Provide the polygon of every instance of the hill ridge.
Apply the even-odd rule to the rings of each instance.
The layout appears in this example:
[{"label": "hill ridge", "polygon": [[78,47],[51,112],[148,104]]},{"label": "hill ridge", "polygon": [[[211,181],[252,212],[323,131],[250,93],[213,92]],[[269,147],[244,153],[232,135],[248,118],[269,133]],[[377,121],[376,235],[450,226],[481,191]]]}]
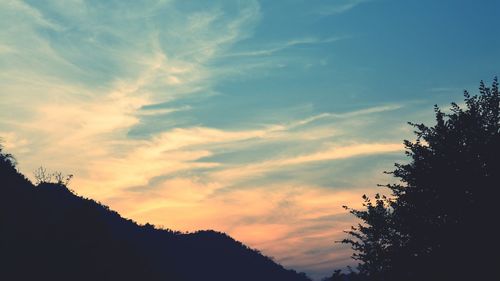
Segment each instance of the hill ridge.
[{"label": "hill ridge", "polygon": [[160,229],[151,224],[140,225],[133,220],[125,218],[105,205],[88,198],[81,197],[61,183],[41,183],[35,186],[23,175],[16,170],[14,160],[0,152],[0,280],[30,280],[34,279],[53,280],[177,280],[181,281],[210,280],[224,281],[235,280],[248,281],[252,280],[303,281],[309,280],[305,275],[285,268],[259,252],[234,239],[225,233],[209,230],[183,233],[169,229]]}]

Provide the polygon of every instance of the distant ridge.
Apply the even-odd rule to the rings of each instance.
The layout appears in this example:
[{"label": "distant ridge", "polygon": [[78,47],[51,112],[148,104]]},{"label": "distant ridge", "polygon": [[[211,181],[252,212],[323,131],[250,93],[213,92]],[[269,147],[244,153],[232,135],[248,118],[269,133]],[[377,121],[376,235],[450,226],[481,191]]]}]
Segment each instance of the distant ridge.
[{"label": "distant ridge", "polygon": [[222,233],[213,231],[201,231],[187,234],[168,230],[158,229],[149,224],[141,226],[130,220],[122,218],[119,214],[92,200],[77,196],[64,185],[55,183],[43,183],[35,186],[16,170],[13,158],[3,153],[0,147],[0,280],[161,280],[184,281],[206,280],[215,281],[263,281],[267,280],[284,281],[307,281],[305,274],[286,269],[269,258]]}]

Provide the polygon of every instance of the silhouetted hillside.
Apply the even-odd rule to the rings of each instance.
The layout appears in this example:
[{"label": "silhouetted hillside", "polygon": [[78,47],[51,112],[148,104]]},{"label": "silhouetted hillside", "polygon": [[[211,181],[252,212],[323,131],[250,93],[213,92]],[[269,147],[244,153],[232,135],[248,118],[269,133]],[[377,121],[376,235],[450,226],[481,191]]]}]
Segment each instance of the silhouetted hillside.
[{"label": "silhouetted hillside", "polygon": [[15,169],[14,160],[2,152],[0,147],[0,280],[174,280],[178,281],[207,280],[221,281],[228,280],[277,280],[304,281],[309,280],[306,276],[284,268],[266,257],[224,234],[212,231],[203,231],[187,234],[166,230],[157,229],[150,225],[140,226],[97,202],[77,196],[62,184],[52,183],[43,183],[35,186]]}]

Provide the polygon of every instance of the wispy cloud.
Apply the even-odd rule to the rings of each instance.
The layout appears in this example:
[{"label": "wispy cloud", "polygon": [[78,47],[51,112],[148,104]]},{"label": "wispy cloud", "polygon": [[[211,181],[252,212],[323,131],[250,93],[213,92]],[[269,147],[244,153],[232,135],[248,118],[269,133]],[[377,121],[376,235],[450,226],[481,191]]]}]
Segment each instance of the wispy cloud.
[{"label": "wispy cloud", "polygon": [[145,116],[150,115],[164,115],[176,112],[192,110],[192,107],[187,105],[185,106],[174,108],[170,108],[152,109],[148,109],[142,108],[139,113],[139,115]]},{"label": "wispy cloud", "polygon": [[323,44],[335,42],[344,39],[343,37],[335,37],[333,38],[321,39],[313,38],[309,38],[297,39],[285,42],[281,44],[276,44],[276,46],[266,49],[255,50],[243,52],[229,53],[223,56],[226,57],[241,57],[264,56],[268,56],[280,51],[286,50],[286,49],[301,45],[306,45]]},{"label": "wispy cloud", "polygon": [[226,169],[216,173],[213,177],[217,179],[225,181],[227,184],[231,183],[236,184],[242,181],[250,181],[258,175],[282,168],[289,165],[302,165],[319,161],[328,161],[353,157],[395,152],[403,150],[403,145],[399,143],[388,143],[384,144],[376,143],[367,143],[365,144],[357,144],[342,146],[329,145],[322,150],[303,155],[282,159],[277,159],[264,162]]},{"label": "wispy cloud", "polygon": [[[332,176],[325,167],[317,170],[318,181],[305,184],[288,169],[303,169],[379,155],[390,155],[402,149],[398,141],[370,135],[374,121],[385,125],[404,104],[373,105],[349,111],[320,110],[301,99],[290,88],[290,95],[280,100],[269,90],[255,89],[250,94],[231,84],[237,75],[259,77],[262,69],[283,62],[272,60],[273,55],[286,50],[291,52],[290,59],[300,57],[295,51],[300,46],[323,47],[344,38],[324,35],[299,36],[274,44],[260,42],[244,49],[233,49],[237,43],[250,39],[263,15],[258,1],[216,1],[200,5],[179,1],[116,2],[48,1],[44,4],[10,0],[0,2],[0,25],[7,27],[0,30],[0,134],[8,151],[14,153],[19,160],[21,170],[28,174],[40,165],[76,175],[72,188],[81,194],[101,201],[136,220],[155,223],[182,230],[213,228],[227,232],[287,264],[304,269],[326,268],[328,259],[344,260],[349,254],[347,248],[337,253],[320,250],[337,238],[350,222],[340,206],[354,200],[371,185],[368,180],[354,181],[355,188],[345,186],[325,187],[319,181]],[[349,1],[325,10],[330,14],[345,12],[363,1]],[[135,129],[148,125],[155,128],[146,134],[129,134]],[[224,126],[206,120],[215,116],[234,125]],[[261,106],[272,108],[265,115],[272,118],[259,118]],[[272,107],[273,100],[285,105]],[[337,93],[327,90],[324,97]],[[179,119],[190,121],[178,126]],[[271,85],[284,82],[272,80]],[[307,99],[309,92],[300,94]],[[371,169],[364,170],[371,177]]]},{"label": "wispy cloud", "polygon": [[340,1],[329,1],[333,3],[325,5],[320,8],[316,9],[315,12],[320,15],[327,16],[339,14],[347,12],[351,10],[361,4],[369,1],[371,0],[342,0]]},{"label": "wispy cloud", "polygon": [[403,105],[397,104],[387,104],[389,105],[377,106],[348,112],[340,113],[323,113],[301,120],[294,123],[292,127],[304,125],[321,119],[330,118],[351,118],[359,116],[372,114],[375,113],[379,113],[389,111],[397,110],[403,107]]}]

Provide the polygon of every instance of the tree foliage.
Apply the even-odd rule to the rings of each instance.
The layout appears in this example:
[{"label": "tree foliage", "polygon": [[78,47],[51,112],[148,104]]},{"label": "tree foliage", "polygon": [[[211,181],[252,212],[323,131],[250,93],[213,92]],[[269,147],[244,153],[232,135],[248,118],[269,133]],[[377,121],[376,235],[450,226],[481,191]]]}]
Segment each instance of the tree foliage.
[{"label": "tree foliage", "polygon": [[392,221],[391,216],[394,215],[390,206],[391,202],[387,197],[376,194],[374,203],[370,198],[365,195],[363,197],[365,210],[357,210],[344,206],[344,208],[349,210],[351,214],[362,220],[364,223],[351,228],[347,233],[352,238],[346,238],[340,242],[350,244],[354,252],[353,259],[360,261],[358,268],[361,275],[369,275],[376,279],[385,275],[391,266],[390,261],[390,252],[394,236],[392,232],[387,230],[394,228],[391,226]]},{"label": "tree foliage", "polygon": [[3,147],[1,143],[2,139],[0,137],[0,165],[3,167],[9,167],[14,168],[16,164],[15,157],[14,159],[13,155],[7,153],[3,153]]},{"label": "tree foliage", "polygon": [[404,164],[397,163],[391,173],[400,183],[386,185],[391,194],[391,199],[377,195],[374,202],[364,195],[364,210],[349,209],[352,214],[361,219],[362,223],[348,231],[349,237],[341,242],[350,244],[355,252],[353,258],[360,261],[358,271],[369,280],[478,280],[480,275],[491,277],[495,267],[493,263],[498,245],[498,225],[498,209],[496,205],[499,197],[500,169],[500,99],[498,79],[494,78],[491,88],[480,82],[479,95],[471,95],[465,90],[463,106],[452,102],[449,112],[445,112],[435,105],[436,124],[430,127],[423,124],[410,123],[415,129],[416,141],[405,140],[406,154],[411,161]]}]

